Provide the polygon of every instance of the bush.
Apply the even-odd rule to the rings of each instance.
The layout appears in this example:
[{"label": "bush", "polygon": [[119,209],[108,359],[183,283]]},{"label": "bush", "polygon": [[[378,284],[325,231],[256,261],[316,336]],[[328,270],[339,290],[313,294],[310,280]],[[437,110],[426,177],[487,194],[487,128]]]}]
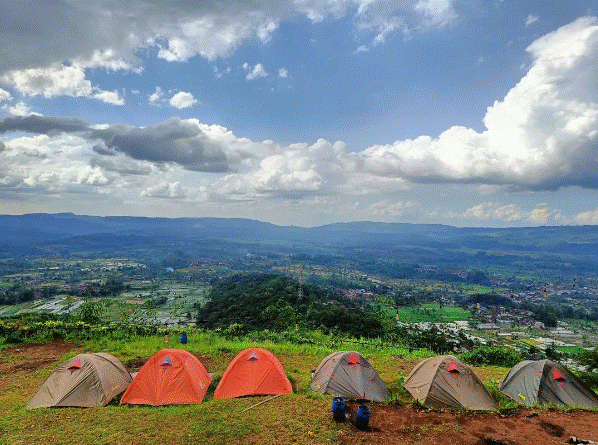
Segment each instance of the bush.
[{"label": "bush", "polygon": [[598,389],[598,373],[592,372],[578,372],[577,375],[579,378],[589,386],[595,390]]},{"label": "bush", "polygon": [[222,334],[225,338],[230,340],[235,339],[242,337],[247,333],[247,329],[243,324],[237,323],[231,323],[227,328],[222,331]]},{"label": "bush", "polygon": [[470,364],[479,366],[481,365],[496,366],[511,367],[523,359],[522,355],[517,351],[508,347],[495,347],[484,346],[475,349],[469,352],[460,355],[460,359]]}]

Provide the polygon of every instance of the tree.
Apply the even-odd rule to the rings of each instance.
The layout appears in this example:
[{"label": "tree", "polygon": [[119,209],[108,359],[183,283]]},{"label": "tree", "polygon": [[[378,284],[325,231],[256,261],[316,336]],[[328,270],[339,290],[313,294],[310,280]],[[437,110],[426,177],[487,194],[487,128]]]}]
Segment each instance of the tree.
[{"label": "tree", "polygon": [[269,306],[262,312],[260,316],[263,321],[263,326],[276,331],[283,331],[296,324],[297,320],[297,310],[284,299],[280,298],[275,304]]},{"label": "tree", "polygon": [[102,321],[102,317],[104,309],[100,302],[94,301],[86,301],[79,307],[78,312],[78,318],[82,321],[88,324],[98,324]]}]

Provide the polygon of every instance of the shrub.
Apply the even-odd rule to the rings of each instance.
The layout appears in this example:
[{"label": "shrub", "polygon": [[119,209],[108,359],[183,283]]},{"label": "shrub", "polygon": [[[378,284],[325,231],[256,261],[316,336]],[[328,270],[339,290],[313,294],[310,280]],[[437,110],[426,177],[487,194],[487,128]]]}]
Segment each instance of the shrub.
[{"label": "shrub", "polygon": [[461,353],[460,358],[467,363],[479,366],[484,365],[510,367],[523,360],[522,355],[517,351],[508,347],[497,347],[484,346],[462,354]]}]

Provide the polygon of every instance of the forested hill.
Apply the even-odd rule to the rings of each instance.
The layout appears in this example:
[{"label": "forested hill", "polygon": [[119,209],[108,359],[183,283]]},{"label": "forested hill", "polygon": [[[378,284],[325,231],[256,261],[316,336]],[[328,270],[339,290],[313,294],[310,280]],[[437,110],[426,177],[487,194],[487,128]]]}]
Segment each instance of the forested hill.
[{"label": "forested hill", "polygon": [[199,324],[207,328],[226,328],[233,324],[240,334],[251,330],[266,329],[281,331],[293,329],[297,326],[312,329],[321,329],[326,332],[336,328],[350,335],[378,337],[383,333],[382,324],[375,313],[352,302],[344,300],[340,294],[314,286],[303,286],[299,291],[299,283],[290,277],[274,274],[249,273],[236,275],[222,281],[211,289],[209,300],[199,311],[198,316]]}]

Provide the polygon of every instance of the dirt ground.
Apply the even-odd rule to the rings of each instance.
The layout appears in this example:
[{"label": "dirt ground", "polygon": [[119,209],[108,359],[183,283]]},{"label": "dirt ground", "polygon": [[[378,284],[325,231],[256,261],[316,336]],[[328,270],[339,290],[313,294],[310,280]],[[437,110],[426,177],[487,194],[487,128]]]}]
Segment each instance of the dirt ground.
[{"label": "dirt ground", "polygon": [[[355,415],[358,405],[352,402],[348,407],[348,415],[341,432],[340,440],[343,445],[406,444],[486,445],[567,444],[573,435],[580,439],[598,441],[598,413],[585,411],[562,412],[555,410],[517,409],[495,414],[454,411],[433,411],[412,406],[370,405],[371,413],[368,430],[362,431],[355,428]],[[31,372],[51,365],[67,352],[80,349],[76,343],[57,341],[52,343],[24,345],[8,349],[0,352],[0,392],[17,379],[24,378]],[[131,371],[137,371],[142,364],[141,359],[127,363],[127,368]],[[207,357],[200,358],[207,361]]]},{"label": "dirt ground", "polygon": [[25,377],[32,372],[45,367],[56,362],[61,357],[68,352],[80,348],[80,346],[72,342],[57,341],[53,342],[40,344],[26,344],[0,351],[0,391],[13,382],[21,378]]},{"label": "dirt ground", "polygon": [[572,411],[567,413],[555,410],[517,409],[497,414],[453,411],[435,411],[409,406],[370,406],[371,412],[368,429],[364,432],[355,428],[355,414],[359,405],[355,404],[351,406],[347,422],[347,430],[342,439],[342,444],[436,444],[459,445],[488,445],[567,444],[573,435],[578,439],[598,441],[598,413],[585,411]]}]

